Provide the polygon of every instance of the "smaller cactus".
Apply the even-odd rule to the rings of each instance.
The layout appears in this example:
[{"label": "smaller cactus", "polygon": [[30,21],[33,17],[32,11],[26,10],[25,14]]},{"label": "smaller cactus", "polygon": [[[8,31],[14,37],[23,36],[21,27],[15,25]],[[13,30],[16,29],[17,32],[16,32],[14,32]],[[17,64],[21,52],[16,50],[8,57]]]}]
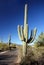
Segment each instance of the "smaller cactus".
[{"label": "smaller cactus", "polygon": [[9,44],[9,48],[11,51],[11,45],[10,47],[11,43],[11,35],[9,35],[8,44]]}]

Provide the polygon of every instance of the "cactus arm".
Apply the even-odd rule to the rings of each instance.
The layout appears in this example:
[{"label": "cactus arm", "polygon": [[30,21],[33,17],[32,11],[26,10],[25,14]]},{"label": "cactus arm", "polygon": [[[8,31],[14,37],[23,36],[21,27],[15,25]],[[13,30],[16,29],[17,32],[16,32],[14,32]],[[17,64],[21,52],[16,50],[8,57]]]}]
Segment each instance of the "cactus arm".
[{"label": "cactus arm", "polygon": [[23,42],[24,40],[24,33],[23,26],[21,26],[21,36]]},{"label": "cactus arm", "polygon": [[35,27],[34,30],[34,38],[36,35],[37,29]]},{"label": "cactus arm", "polygon": [[24,39],[23,31],[23,27],[18,25],[18,33],[19,39],[23,41]]},{"label": "cactus arm", "polygon": [[27,43],[32,43],[34,40],[36,35],[37,29],[35,27],[34,30],[31,31],[30,39],[28,39]]},{"label": "cactus arm", "polygon": [[21,39],[21,35],[20,26],[18,24],[18,34],[20,41]]},{"label": "cactus arm", "polygon": [[33,41],[33,31],[31,29],[31,34],[29,40],[28,38],[27,43],[29,43]]}]

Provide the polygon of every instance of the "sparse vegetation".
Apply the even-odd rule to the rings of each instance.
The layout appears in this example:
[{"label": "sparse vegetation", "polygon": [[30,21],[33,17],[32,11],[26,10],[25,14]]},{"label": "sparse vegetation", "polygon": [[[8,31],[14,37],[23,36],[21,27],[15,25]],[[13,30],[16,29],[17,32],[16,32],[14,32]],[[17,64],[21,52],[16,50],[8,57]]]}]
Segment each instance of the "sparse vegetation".
[{"label": "sparse vegetation", "polygon": [[4,51],[9,49],[8,44],[4,43],[0,43],[0,51]]},{"label": "sparse vegetation", "polygon": [[38,37],[34,44],[35,47],[44,46],[44,33],[42,32]]},{"label": "sparse vegetation", "polygon": [[28,47],[27,51],[28,51],[26,56],[25,59],[25,61],[20,65],[27,65],[25,64],[32,65],[40,65],[40,64],[44,65],[44,46],[40,46],[42,47]]},{"label": "sparse vegetation", "polygon": [[[9,46],[8,43],[0,43],[0,51],[2,51],[9,50]],[[11,44],[11,48],[16,48],[16,45],[15,44]]]}]

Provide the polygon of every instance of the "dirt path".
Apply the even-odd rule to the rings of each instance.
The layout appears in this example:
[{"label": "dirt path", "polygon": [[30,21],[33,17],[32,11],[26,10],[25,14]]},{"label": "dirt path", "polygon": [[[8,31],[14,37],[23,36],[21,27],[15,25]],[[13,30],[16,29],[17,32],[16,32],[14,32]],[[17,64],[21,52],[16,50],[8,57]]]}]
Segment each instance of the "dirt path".
[{"label": "dirt path", "polygon": [[[0,65],[16,65],[18,58],[18,49],[14,49],[14,50],[9,51],[3,54],[0,54]],[[17,63],[17,65],[18,65],[18,64]]]}]

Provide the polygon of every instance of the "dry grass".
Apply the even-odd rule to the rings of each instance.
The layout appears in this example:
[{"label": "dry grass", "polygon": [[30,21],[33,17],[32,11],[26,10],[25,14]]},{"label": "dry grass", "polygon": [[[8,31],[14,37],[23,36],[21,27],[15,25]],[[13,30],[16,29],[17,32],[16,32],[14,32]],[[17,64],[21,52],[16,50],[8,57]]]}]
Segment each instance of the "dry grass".
[{"label": "dry grass", "polygon": [[[37,65],[36,63],[40,63],[38,65],[42,63],[44,63],[44,47],[34,47],[28,46],[27,51],[27,56],[26,54],[25,62],[23,62],[23,64],[21,65],[27,65],[25,64],[24,63],[28,63],[29,61],[29,63],[33,62]],[[22,50],[22,46],[20,46],[19,49],[19,58],[22,58],[23,57],[22,52],[23,54]]]}]

